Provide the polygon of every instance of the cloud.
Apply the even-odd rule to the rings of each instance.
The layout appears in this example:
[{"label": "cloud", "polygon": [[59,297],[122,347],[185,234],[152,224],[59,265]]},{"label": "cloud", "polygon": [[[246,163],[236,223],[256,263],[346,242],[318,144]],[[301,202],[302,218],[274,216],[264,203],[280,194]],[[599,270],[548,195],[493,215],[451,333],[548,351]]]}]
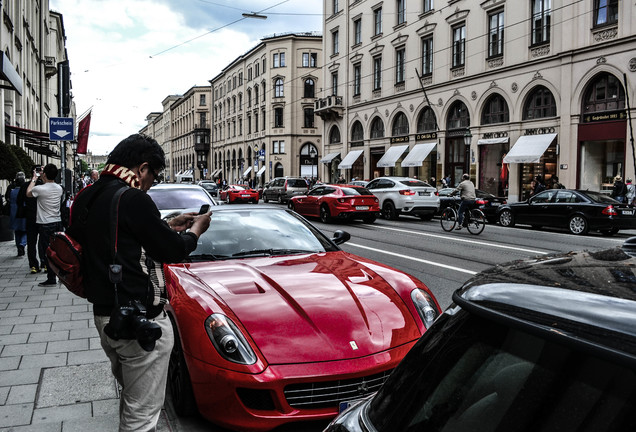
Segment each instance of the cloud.
[{"label": "cloud", "polygon": [[[288,0],[270,10],[274,13],[265,20],[242,19],[242,11],[259,11],[281,2],[250,1],[164,0],[50,0],[50,7],[63,15],[71,73],[73,95],[78,116],[92,107],[91,131],[88,148],[95,154],[107,154],[120,140],[144,127],[148,113],[162,110],[161,102],[167,95],[182,94],[194,85],[205,85],[233,60],[256,45],[263,36],[281,32],[321,30],[321,16],[308,14],[319,14],[323,4],[316,2],[310,7],[300,0]],[[242,20],[234,24],[226,25],[237,20]]]}]

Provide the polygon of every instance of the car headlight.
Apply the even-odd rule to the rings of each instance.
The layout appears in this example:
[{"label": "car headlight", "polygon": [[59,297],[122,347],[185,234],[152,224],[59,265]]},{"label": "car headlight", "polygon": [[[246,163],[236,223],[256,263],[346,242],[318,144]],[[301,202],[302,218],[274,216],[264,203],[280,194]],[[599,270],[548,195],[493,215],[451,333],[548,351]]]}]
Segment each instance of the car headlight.
[{"label": "car headlight", "polygon": [[438,313],[435,303],[429,294],[424,290],[416,288],[411,293],[411,298],[418,313],[426,329],[430,328],[433,323],[439,314]]},{"label": "car headlight", "polygon": [[205,320],[205,329],[211,341],[218,352],[222,357],[232,362],[242,364],[252,364],[256,362],[256,356],[243,335],[231,319],[221,314],[212,314]]}]

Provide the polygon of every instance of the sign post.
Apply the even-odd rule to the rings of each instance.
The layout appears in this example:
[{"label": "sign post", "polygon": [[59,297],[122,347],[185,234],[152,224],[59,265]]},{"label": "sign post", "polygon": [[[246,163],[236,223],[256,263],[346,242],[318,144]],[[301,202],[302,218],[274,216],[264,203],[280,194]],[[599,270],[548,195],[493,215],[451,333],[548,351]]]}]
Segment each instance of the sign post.
[{"label": "sign post", "polygon": [[74,141],[74,119],[66,117],[51,117],[49,120],[49,141],[61,141],[61,184],[65,194],[66,190],[66,141]]}]

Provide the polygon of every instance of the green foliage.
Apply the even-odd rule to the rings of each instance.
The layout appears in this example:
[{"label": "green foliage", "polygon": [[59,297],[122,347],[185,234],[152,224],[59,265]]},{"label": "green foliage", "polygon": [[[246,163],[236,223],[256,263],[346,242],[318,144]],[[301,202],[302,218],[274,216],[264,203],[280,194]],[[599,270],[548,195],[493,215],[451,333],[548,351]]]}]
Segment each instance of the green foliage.
[{"label": "green foliage", "polygon": [[5,144],[4,142],[0,141],[0,179],[10,180],[14,180],[17,172],[23,170],[20,162],[16,156],[10,145]]},{"label": "green foliage", "polygon": [[35,163],[25,150],[18,146],[11,145],[10,147],[12,151],[13,151],[19,162],[21,167],[22,167],[21,171],[25,172],[26,178],[30,178],[32,173],[32,169]]}]

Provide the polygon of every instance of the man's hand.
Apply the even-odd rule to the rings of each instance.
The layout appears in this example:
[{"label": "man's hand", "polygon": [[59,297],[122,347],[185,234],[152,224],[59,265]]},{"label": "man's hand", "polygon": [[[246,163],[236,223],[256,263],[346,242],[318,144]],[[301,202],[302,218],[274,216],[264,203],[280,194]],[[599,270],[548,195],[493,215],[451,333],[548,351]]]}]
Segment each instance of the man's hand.
[{"label": "man's hand", "polygon": [[212,211],[201,215],[197,215],[194,217],[194,221],[191,228],[190,227],[190,232],[194,233],[197,237],[197,238],[201,236],[209,227],[211,219]]},{"label": "man's hand", "polygon": [[174,230],[178,232],[184,231],[192,227],[194,220],[195,216],[197,216],[197,213],[194,212],[190,213],[184,213],[170,220],[168,224]]}]

